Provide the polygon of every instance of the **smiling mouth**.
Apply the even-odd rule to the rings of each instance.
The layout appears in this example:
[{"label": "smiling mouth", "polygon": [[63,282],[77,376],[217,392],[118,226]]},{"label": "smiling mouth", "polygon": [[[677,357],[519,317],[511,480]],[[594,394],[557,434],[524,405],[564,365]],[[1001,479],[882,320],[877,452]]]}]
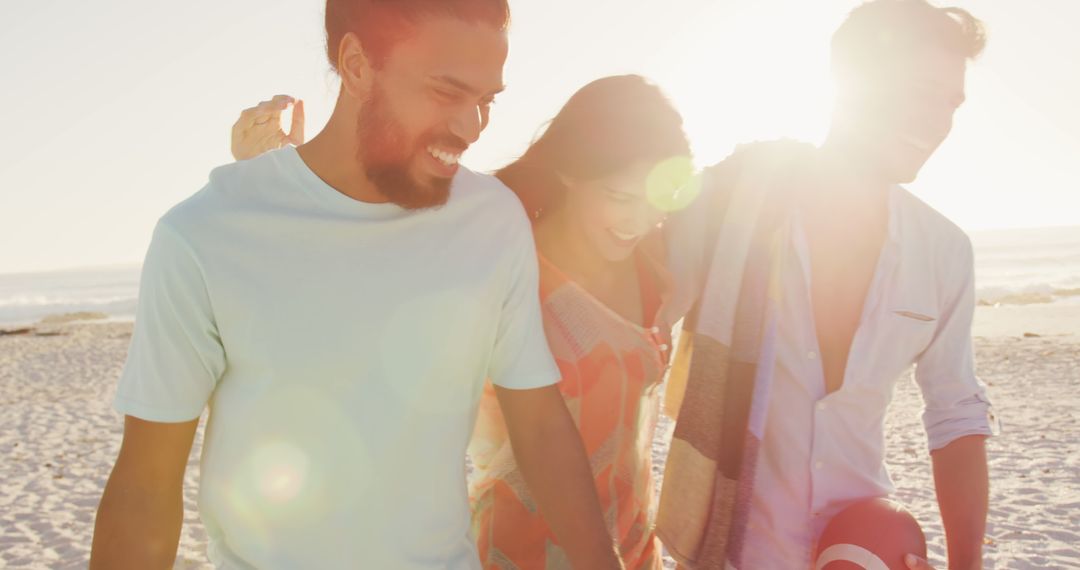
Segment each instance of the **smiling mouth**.
[{"label": "smiling mouth", "polygon": [[442,150],[434,147],[428,147],[426,150],[431,156],[444,165],[448,167],[452,167],[458,165],[459,162],[462,155],[460,152],[456,153]]},{"label": "smiling mouth", "polygon": [[629,245],[637,241],[641,236],[637,234],[624,233],[613,229],[608,229],[609,233],[622,245]]}]

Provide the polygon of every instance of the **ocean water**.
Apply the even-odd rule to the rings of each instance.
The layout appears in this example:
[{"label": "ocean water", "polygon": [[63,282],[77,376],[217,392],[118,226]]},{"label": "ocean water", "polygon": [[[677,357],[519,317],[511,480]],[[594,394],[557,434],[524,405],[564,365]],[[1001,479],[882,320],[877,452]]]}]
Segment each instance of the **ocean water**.
[{"label": "ocean water", "polygon": [[[976,280],[978,302],[983,305],[1019,305],[1080,302],[1080,227],[975,232],[971,233],[976,255]],[[114,318],[132,318],[135,312],[140,268],[135,265],[51,272],[0,275],[0,325],[31,323],[50,315],[87,311],[103,313]]]},{"label": "ocean water", "polygon": [[1064,227],[1026,230],[1008,230],[971,233],[976,259],[976,284],[978,301],[984,305],[1017,305],[1080,301],[1080,227]]},{"label": "ocean water", "polygon": [[133,318],[136,306],[140,272],[140,265],[128,265],[49,272],[0,275],[0,324],[9,325],[35,322],[47,316],[78,312],[99,312],[114,318],[127,319]]}]

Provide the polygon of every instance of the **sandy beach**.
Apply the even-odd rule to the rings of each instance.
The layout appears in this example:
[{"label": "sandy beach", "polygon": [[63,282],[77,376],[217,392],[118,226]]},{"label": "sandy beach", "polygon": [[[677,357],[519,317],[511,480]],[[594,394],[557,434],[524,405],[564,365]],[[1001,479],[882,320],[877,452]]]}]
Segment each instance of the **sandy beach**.
[{"label": "sandy beach", "polygon": [[[87,564],[97,503],[121,441],[122,418],[111,409],[111,399],[130,339],[131,325],[127,323],[56,323],[22,334],[0,336],[0,475],[0,568],[83,568]],[[980,308],[975,330],[980,374],[988,384],[1005,431],[990,443],[992,488],[991,510],[985,554],[986,568],[1080,568],[1080,404],[1080,327],[1080,306],[1042,306],[1035,310]],[[927,532],[933,561],[944,567],[944,541],[920,417],[921,401],[913,382],[902,380],[889,419],[889,464],[898,489],[896,497],[915,513]],[[198,520],[195,500],[200,442],[195,442],[185,495],[185,523],[176,568],[206,568],[205,534]],[[657,472],[666,452],[666,430],[662,429],[653,448]]]}]

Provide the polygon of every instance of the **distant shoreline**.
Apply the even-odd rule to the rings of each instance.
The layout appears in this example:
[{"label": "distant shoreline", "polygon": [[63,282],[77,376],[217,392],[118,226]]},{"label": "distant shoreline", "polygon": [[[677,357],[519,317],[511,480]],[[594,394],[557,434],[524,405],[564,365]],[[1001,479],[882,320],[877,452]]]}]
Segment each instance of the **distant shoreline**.
[{"label": "distant shoreline", "polygon": [[[989,338],[1000,337],[1018,337],[1028,333],[1051,336],[1070,336],[1080,343],[1080,292],[1046,301],[1034,300],[1030,302],[992,304],[980,301],[976,307],[973,336]],[[48,320],[63,319],[73,314],[97,314],[93,319],[70,319],[79,322],[85,321],[119,323],[129,323],[134,321],[136,300],[132,299],[122,302],[130,310],[114,313],[96,310],[101,307],[75,307],[69,311],[49,312],[46,307],[38,314],[24,318],[4,318],[0,305],[0,331],[46,324]]]},{"label": "distant shoreline", "polygon": [[[1036,337],[1052,339],[1068,343],[1080,343],[1080,295],[1051,303],[986,306],[982,305],[976,307],[972,333],[973,337],[983,339]],[[133,323],[135,313],[116,315],[98,312],[74,312],[48,315],[42,318],[10,322],[0,321],[0,337],[6,332],[28,329],[32,331],[53,329],[58,325],[106,323]]]},{"label": "distant shoreline", "polygon": [[[1050,329],[1059,330],[1065,326],[1052,314],[1058,310],[1069,313],[1074,305],[1080,304],[1080,226],[1062,226],[1050,228],[983,230],[970,233],[975,251],[976,300],[980,307],[979,314],[996,315],[1007,320],[1023,320],[1015,307],[1033,307],[1031,314],[1039,322],[1052,321]],[[141,267],[140,263],[122,263],[46,271],[0,274],[0,327],[31,324],[50,315],[77,312],[100,312],[119,320],[131,320],[136,310]],[[1003,327],[1011,331],[1023,323]],[[1003,329],[995,325],[992,330]]]},{"label": "distant shoreline", "polygon": [[[121,261],[123,262],[106,263],[95,265],[84,265],[38,269],[22,269],[15,271],[0,273],[0,278],[17,276],[44,275],[68,273],[137,269],[141,267],[141,261]],[[1041,227],[1018,227],[963,230],[975,243],[981,238],[1003,234],[1050,232],[1076,232],[1080,235],[1080,225],[1056,225]]]}]

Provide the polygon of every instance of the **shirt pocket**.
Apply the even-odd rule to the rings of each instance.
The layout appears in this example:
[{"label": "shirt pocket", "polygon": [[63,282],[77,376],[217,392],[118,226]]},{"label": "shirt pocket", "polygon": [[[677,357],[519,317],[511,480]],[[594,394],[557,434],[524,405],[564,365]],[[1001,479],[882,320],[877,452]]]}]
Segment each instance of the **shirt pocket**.
[{"label": "shirt pocket", "polygon": [[929,347],[933,340],[940,323],[938,310],[925,307],[906,305],[894,305],[889,308],[887,319],[888,327],[894,344],[897,348],[898,354],[904,361],[905,366],[910,365]]},{"label": "shirt pocket", "polygon": [[883,406],[887,404],[894,385],[911,367],[932,342],[939,323],[937,312],[913,305],[894,305],[890,304],[877,311],[871,322],[863,324],[868,329],[860,333],[858,344],[853,344],[849,360],[845,389],[861,402],[879,401]]}]

